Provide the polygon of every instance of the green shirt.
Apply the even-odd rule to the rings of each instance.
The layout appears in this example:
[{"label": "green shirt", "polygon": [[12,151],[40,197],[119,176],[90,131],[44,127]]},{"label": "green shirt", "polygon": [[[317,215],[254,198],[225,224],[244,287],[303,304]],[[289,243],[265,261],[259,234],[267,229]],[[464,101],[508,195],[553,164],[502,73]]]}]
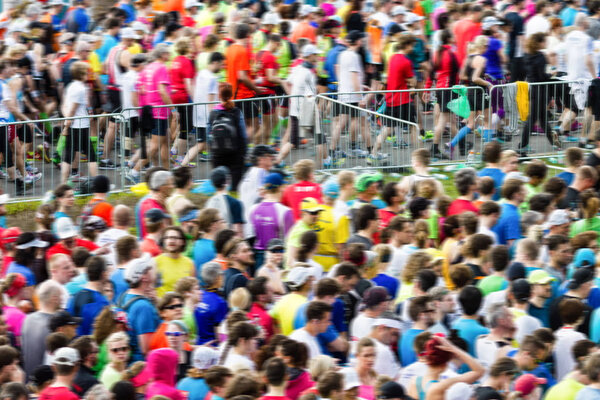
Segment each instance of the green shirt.
[{"label": "green shirt", "polygon": [[[570,229],[569,236],[573,237],[580,233],[588,231],[592,231],[596,232],[600,234],[600,222],[600,217],[594,217],[590,219],[583,219],[575,222],[571,224]],[[599,235],[598,239],[598,243],[600,243],[600,235]]]},{"label": "green shirt", "polygon": [[557,384],[552,387],[548,390],[544,399],[547,400],[574,400],[578,392],[586,386],[573,379],[568,375]]},{"label": "green shirt", "polygon": [[[286,245],[286,251],[290,251],[289,250],[291,246],[298,248],[301,246],[300,239],[302,234],[307,231],[313,230],[310,226],[301,220],[299,220],[290,230],[288,233],[288,237]],[[284,256],[284,260],[287,260],[287,252],[285,258]],[[285,267],[289,268],[292,266],[288,265]]]},{"label": "green shirt", "polygon": [[502,290],[506,286],[507,282],[504,278],[499,276],[493,275],[489,275],[482,279],[477,283],[477,287],[480,289],[484,297],[491,293]]}]

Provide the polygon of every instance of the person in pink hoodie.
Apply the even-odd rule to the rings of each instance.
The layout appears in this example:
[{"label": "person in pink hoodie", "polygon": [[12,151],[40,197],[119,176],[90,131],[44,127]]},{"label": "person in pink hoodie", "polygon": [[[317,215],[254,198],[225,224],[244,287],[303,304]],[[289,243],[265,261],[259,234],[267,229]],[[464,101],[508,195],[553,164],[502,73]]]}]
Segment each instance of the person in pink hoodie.
[{"label": "person in pink hoodie", "polygon": [[154,396],[161,395],[173,400],[184,400],[184,396],[176,389],[176,375],[178,363],[178,353],[169,348],[162,348],[150,352],[147,359],[147,367],[149,370],[153,381],[149,385],[146,392],[146,399],[150,399]]}]

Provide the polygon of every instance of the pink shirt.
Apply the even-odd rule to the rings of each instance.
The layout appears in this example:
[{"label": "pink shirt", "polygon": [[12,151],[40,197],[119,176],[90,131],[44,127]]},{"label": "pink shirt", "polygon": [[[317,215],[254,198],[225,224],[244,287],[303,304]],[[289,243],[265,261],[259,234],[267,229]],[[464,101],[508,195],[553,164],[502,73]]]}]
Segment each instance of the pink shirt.
[{"label": "pink shirt", "polygon": [[[168,71],[166,65],[160,62],[155,61],[144,68],[138,78],[138,91],[140,99],[140,106],[149,105],[154,106],[163,105],[165,104],[162,99],[159,92],[159,85],[163,84],[167,85],[167,89],[170,93],[170,87],[171,83]],[[153,116],[157,119],[168,119],[169,108],[158,108],[153,110]]]},{"label": "pink shirt", "polygon": [[16,307],[10,306],[3,306],[3,312],[7,327],[9,331],[13,333],[16,337],[20,337],[22,327],[26,314],[22,311]]}]

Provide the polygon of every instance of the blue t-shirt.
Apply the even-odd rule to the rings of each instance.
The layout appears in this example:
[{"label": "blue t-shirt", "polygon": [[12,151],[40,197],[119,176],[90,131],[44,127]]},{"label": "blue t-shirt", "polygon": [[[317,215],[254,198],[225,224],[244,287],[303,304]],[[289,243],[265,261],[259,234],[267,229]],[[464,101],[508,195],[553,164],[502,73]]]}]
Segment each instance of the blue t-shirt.
[{"label": "blue t-shirt", "polygon": [[228,306],[225,300],[216,293],[212,292],[202,291],[202,300],[195,308],[194,313],[197,329],[197,339],[196,344],[200,345],[216,339],[214,334],[216,326],[220,324],[226,316],[228,311]]},{"label": "blue t-shirt", "polygon": [[118,301],[123,293],[129,289],[129,284],[125,280],[124,275],[125,269],[117,268],[111,275],[110,280],[113,282],[115,291],[114,296],[114,302]]},{"label": "blue t-shirt", "polygon": [[501,62],[500,57],[498,53],[502,48],[502,41],[490,36],[487,49],[483,55],[487,60],[486,66],[485,73],[489,75],[495,79],[503,79],[503,74]]},{"label": "blue t-shirt", "polygon": [[[128,332],[130,336],[131,350],[131,362],[140,361],[144,360],[139,347],[138,336],[143,334],[154,333],[160,325],[161,320],[156,308],[147,297],[143,297],[130,305],[126,311],[129,325],[131,329]],[[133,298],[138,296],[128,293],[124,295],[123,302],[119,305],[123,308]]]},{"label": "blue t-shirt", "polygon": [[520,238],[521,236],[520,215],[517,207],[508,203],[502,204],[500,219],[492,229],[496,234],[498,238],[498,244],[506,245],[509,240],[515,240]]},{"label": "blue t-shirt", "polygon": [[109,34],[105,34],[103,37],[103,45],[96,51],[99,57],[101,62],[104,62],[108,56],[109,53],[111,49],[119,44],[119,41],[113,36]]},{"label": "blue t-shirt", "polygon": [[126,13],[126,16],[125,23],[128,24],[134,21],[136,17],[136,12],[135,8],[132,4],[126,3],[121,3],[120,5],[119,3],[119,8],[123,9]]},{"label": "blue t-shirt", "polygon": [[210,389],[203,378],[198,379],[196,378],[186,377],[180,381],[177,385],[177,389],[181,391],[187,392],[188,396],[187,397],[188,400],[204,400]]},{"label": "blue t-shirt", "polygon": [[389,295],[393,298],[395,298],[398,289],[399,283],[398,279],[396,279],[386,274],[380,273],[375,277],[371,280],[378,286],[384,286],[387,290]]},{"label": "blue t-shirt", "polygon": [[461,318],[452,323],[452,328],[457,330],[459,336],[467,342],[469,349],[469,353],[473,356],[475,356],[475,343],[478,336],[489,333],[489,329],[488,329],[483,326],[477,321],[472,319]]},{"label": "blue t-shirt", "polygon": [[200,238],[194,243],[193,254],[194,263],[196,271],[197,278],[202,282],[201,277],[201,269],[202,265],[214,259],[217,254],[214,241],[210,239]]},{"label": "blue t-shirt", "polygon": [[597,389],[589,387],[585,387],[578,392],[575,398],[575,400],[600,400],[600,389]]},{"label": "blue t-shirt", "polygon": [[74,33],[89,32],[90,18],[85,8],[77,7],[70,12],[66,17],[66,27],[68,31]]},{"label": "blue t-shirt", "polygon": [[560,18],[563,22],[563,27],[568,27],[573,25],[575,20],[575,18],[578,12],[578,10],[573,8],[567,7],[560,12],[559,16]]},{"label": "blue t-shirt", "polygon": [[324,64],[324,69],[328,76],[328,88],[333,91],[337,91],[337,79],[336,70],[337,60],[341,52],[345,51],[347,48],[345,45],[338,43],[327,53]]},{"label": "blue t-shirt", "polygon": [[399,354],[402,366],[406,367],[407,366],[417,361],[417,356],[413,346],[416,336],[425,330],[411,328],[402,334],[399,343]]},{"label": "blue t-shirt", "polygon": [[565,182],[567,186],[570,186],[573,181],[575,177],[575,174],[571,172],[567,171],[564,171],[556,175],[557,177],[561,179]]},{"label": "blue t-shirt", "polygon": [[501,188],[506,174],[502,170],[498,168],[493,168],[487,167],[480,170],[478,174],[479,177],[491,177],[494,182],[495,192],[493,196],[493,200],[496,201],[500,200],[501,196]]},{"label": "blue t-shirt", "polygon": [[332,306],[333,307],[332,314],[332,322],[338,332],[348,332],[349,330],[348,325],[345,319],[345,304],[342,299],[338,297],[335,301]]},{"label": "blue t-shirt", "polygon": [[5,274],[16,273],[22,274],[25,277],[27,282],[27,286],[36,286],[36,279],[34,273],[27,267],[17,263],[14,260],[9,266]]},{"label": "blue t-shirt", "polygon": [[70,295],[73,295],[80,291],[88,282],[87,274],[83,273],[74,278],[69,282],[65,285],[65,287]]}]

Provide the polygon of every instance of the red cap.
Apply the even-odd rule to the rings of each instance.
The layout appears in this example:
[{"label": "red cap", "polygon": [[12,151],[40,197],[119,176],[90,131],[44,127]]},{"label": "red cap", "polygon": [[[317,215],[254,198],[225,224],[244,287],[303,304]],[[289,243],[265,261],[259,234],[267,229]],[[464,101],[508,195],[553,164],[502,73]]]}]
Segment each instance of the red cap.
[{"label": "red cap", "polygon": [[539,378],[532,374],[523,374],[517,378],[514,385],[514,389],[519,392],[523,395],[528,395],[539,385],[547,383],[547,380],[544,378]]},{"label": "red cap", "polygon": [[0,239],[2,247],[3,246],[7,244],[16,242],[17,239],[22,232],[19,227],[12,227],[6,229],[2,231]]}]

